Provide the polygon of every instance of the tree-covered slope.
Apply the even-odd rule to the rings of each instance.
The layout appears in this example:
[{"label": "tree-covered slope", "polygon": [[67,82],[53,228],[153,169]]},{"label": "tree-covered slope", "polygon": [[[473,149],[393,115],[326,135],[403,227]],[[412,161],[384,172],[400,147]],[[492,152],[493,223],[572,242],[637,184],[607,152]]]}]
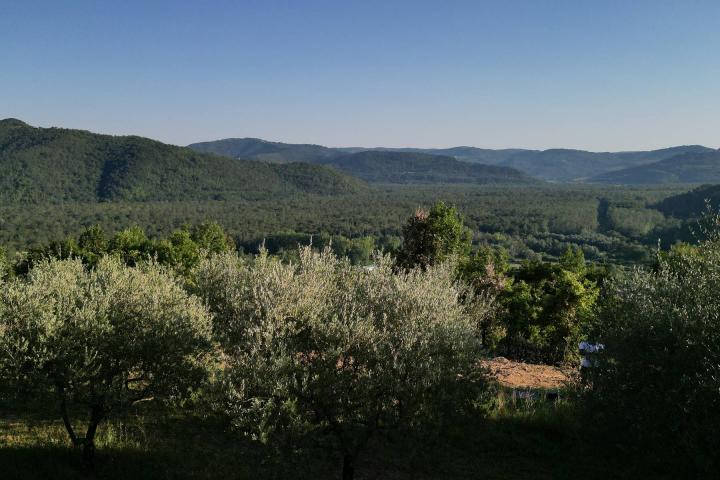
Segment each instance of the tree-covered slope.
[{"label": "tree-covered slope", "polygon": [[501,165],[510,166],[542,179],[553,181],[584,181],[592,177],[616,170],[648,164],[669,158],[683,153],[700,152],[708,152],[712,150],[702,146],[690,145],[650,151],[622,152],[591,152],[582,150],[562,149],[552,149],[541,151],[521,151],[515,153],[501,163]]},{"label": "tree-covered slope", "polygon": [[538,183],[535,179],[517,170],[506,167],[463,162],[450,157],[420,153],[389,151],[365,151],[323,161],[323,163],[334,166],[343,171],[372,183],[403,184],[441,184],[446,183],[484,184],[503,183],[527,184]]},{"label": "tree-covered slope", "polygon": [[651,184],[674,183],[697,183],[720,182],[720,150],[707,152],[687,153],[676,155],[658,162],[614,171],[595,176],[590,179],[590,182],[616,184]]},{"label": "tree-covered slope", "polygon": [[687,153],[702,153],[713,152],[713,149],[700,145],[682,145],[684,146],[679,146],[647,151],[639,151],[617,152],[616,155],[628,161],[639,164],[640,163],[650,163],[660,161],[679,155]]},{"label": "tree-covered slope", "polygon": [[612,168],[621,161],[611,153],[600,153],[566,149],[551,149],[542,151],[528,151],[518,152],[501,163],[503,165],[515,168],[537,177],[552,181],[578,181],[597,172]]},{"label": "tree-covered slope", "polygon": [[211,153],[247,160],[259,160],[276,163],[303,162],[315,163],[320,159],[340,156],[342,153],[333,149],[317,145],[305,144],[291,144],[267,141],[255,138],[231,138],[221,140],[189,144],[189,148],[200,152]]},{"label": "tree-covered slope", "polygon": [[276,165],[258,161],[242,162],[226,157],[196,152],[188,148],[173,146],[136,136],[119,137],[96,134],[84,131],[55,128],[34,128],[18,120],[8,119],[0,121],[0,164],[3,174],[0,178],[0,199],[7,202],[76,201],[129,201],[204,200],[239,198],[253,199],[295,193],[338,194],[355,192],[367,188],[362,182],[327,167],[306,164],[288,165]]},{"label": "tree-covered slope", "polygon": [[488,149],[466,146],[430,149],[416,148],[354,147],[330,148],[317,145],[280,143],[251,138],[233,138],[193,144],[189,147],[202,152],[210,152],[235,158],[260,160],[278,163],[301,161],[313,163],[323,163],[352,154],[364,152],[384,152],[424,154],[449,157],[465,162],[510,167],[540,179],[557,182],[578,182],[613,171],[649,164],[667,159],[681,154],[713,152],[715,150],[699,145],[687,145],[647,151],[605,152],[594,152],[561,148],[544,150],[514,149]]},{"label": "tree-covered slope", "polygon": [[422,153],[426,154],[448,156],[465,162],[476,163],[481,163],[489,165],[499,165],[506,161],[516,154],[526,152],[534,152],[530,150],[520,149],[489,149],[467,146],[457,146],[459,147],[441,148],[386,148],[380,147],[376,148],[346,147],[335,149],[349,154],[370,151],[382,151],[401,152]]},{"label": "tree-covered slope", "polygon": [[560,182],[583,181],[592,176],[615,170],[656,162],[679,154],[693,152],[710,152],[714,150],[698,145],[688,145],[648,151],[610,152],[593,152],[581,150],[563,149],[534,150],[522,149],[501,149],[497,150],[463,146],[441,149],[397,148],[393,149],[383,148],[365,149],[356,147],[339,149],[348,153],[355,153],[363,151],[388,151],[422,153],[450,156],[461,161],[511,167],[543,180]]},{"label": "tree-covered slope", "polygon": [[666,215],[682,219],[690,219],[699,217],[706,210],[706,202],[710,202],[710,205],[715,208],[720,207],[720,185],[704,185],[682,194],[671,196],[655,204],[654,207]]}]

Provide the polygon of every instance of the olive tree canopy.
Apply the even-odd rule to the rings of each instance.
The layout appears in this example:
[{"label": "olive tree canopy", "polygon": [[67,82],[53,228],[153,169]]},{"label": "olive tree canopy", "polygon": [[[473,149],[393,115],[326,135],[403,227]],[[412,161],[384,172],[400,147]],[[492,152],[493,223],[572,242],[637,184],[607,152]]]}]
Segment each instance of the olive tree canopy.
[{"label": "olive tree canopy", "polygon": [[599,317],[590,334],[591,340],[602,342],[605,347],[590,372],[591,388],[588,395],[593,414],[600,417],[593,421],[623,430],[624,439],[635,440],[644,454],[653,456],[661,462],[668,458],[674,458],[677,464],[686,463],[694,470],[693,477],[708,478],[715,476],[720,465],[716,449],[720,442],[720,265],[720,240],[712,237],[696,246],[680,244],[659,255],[657,267],[652,270],[636,269],[621,273],[607,283]]},{"label": "olive tree canopy", "polygon": [[[83,445],[86,459],[92,461],[95,434],[98,424],[114,410],[148,398],[179,398],[201,380],[205,372],[204,356],[210,346],[211,316],[200,300],[187,294],[172,276],[156,265],[133,268],[126,267],[117,259],[106,257],[100,259],[95,269],[89,270],[78,260],[54,260],[41,263],[31,270],[26,279],[17,279],[4,285],[0,294],[0,372],[5,380],[21,388],[53,393],[71,439],[75,445]],[[70,404],[84,406],[90,413],[88,430],[83,438],[77,434],[67,410]]]},{"label": "olive tree canopy", "polygon": [[473,321],[462,301],[468,294],[456,283],[453,265],[441,265],[395,273],[393,261],[386,257],[377,258],[374,268],[352,267],[348,261],[337,258],[328,250],[318,254],[307,248],[301,249],[298,264],[281,263],[262,254],[251,264],[231,254],[207,258],[194,273],[200,293],[207,299],[216,316],[215,327],[227,354],[227,410],[237,425],[260,440],[269,441],[278,438],[297,438],[309,434],[331,434],[343,456],[343,478],[352,478],[355,459],[370,437],[379,430],[402,424],[416,425],[438,414],[438,406],[450,396],[472,366],[479,343]]}]

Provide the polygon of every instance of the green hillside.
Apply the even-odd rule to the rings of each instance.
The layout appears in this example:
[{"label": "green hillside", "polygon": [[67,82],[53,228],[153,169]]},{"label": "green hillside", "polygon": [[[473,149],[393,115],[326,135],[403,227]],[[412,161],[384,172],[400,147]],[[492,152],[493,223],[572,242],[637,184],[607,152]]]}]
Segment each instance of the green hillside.
[{"label": "green hillside", "polygon": [[618,170],[593,177],[589,181],[597,183],[622,184],[652,184],[675,183],[715,183],[720,182],[720,151],[711,151],[709,152],[687,153],[676,155],[664,160],[645,165]]},{"label": "green hillside", "polygon": [[498,165],[506,161],[516,154],[526,152],[532,152],[531,150],[519,149],[489,149],[467,146],[457,146],[459,147],[441,148],[386,148],[382,147],[374,148],[350,147],[337,148],[337,150],[347,153],[357,153],[367,151],[379,151],[402,152],[421,153],[435,155],[449,156],[462,161],[473,163],[481,163],[491,165]]},{"label": "green hillside", "polygon": [[527,184],[538,183],[535,179],[517,170],[506,167],[462,162],[450,157],[420,153],[389,151],[366,151],[326,160],[322,163],[334,166],[341,170],[371,183],[406,184],[440,184],[447,183],[483,184],[504,183]]},{"label": "green hillside", "polygon": [[711,206],[715,208],[720,207],[720,185],[704,185],[685,193],[671,196],[655,204],[654,207],[667,215],[682,219],[689,219],[698,217],[706,210],[706,202],[710,202]]},{"label": "green hillside", "polygon": [[[238,138],[191,144],[189,147],[197,151],[213,153],[246,160],[260,160],[273,163],[284,163],[300,161],[334,166],[338,169],[372,183],[416,184],[469,183],[483,184],[490,183],[532,183],[533,179],[509,167],[484,165],[460,161],[451,155],[433,155],[419,149],[401,149],[395,150],[377,149],[367,150],[350,148],[344,149],[333,149],[316,145],[279,143],[250,138]],[[445,149],[461,156],[483,151],[490,157],[509,155],[503,151],[484,150],[471,147],[459,147],[455,149]]]},{"label": "green hillside", "polygon": [[449,157],[465,162],[508,167],[521,171],[533,177],[554,182],[577,182],[609,172],[658,162],[681,154],[713,152],[715,150],[699,145],[687,145],[647,151],[601,152],[567,149],[530,150],[526,149],[488,149],[466,146],[433,149],[413,148],[390,148],[378,147],[374,148],[354,147],[330,148],[317,145],[271,142],[254,138],[232,138],[228,139],[191,144],[189,147],[197,151],[214,153],[235,158],[281,163],[302,161],[312,163],[326,163],[331,160],[360,152],[384,152],[424,154]]},{"label": "green hillside", "polygon": [[301,164],[289,166],[256,161],[244,162],[221,156],[196,152],[188,148],[172,146],[148,139],[134,136],[120,137],[96,134],[85,131],[54,128],[35,128],[15,119],[0,120],[0,166],[4,174],[0,179],[0,200],[10,202],[81,201],[156,201],[236,199],[253,199],[295,193],[336,194],[357,192],[367,188],[362,182],[329,168],[317,165]]},{"label": "green hillside", "polygon": [[515,168],[537,177],[553,181],[577,181],[595,173],[610,169],[622,162],[611,153],[600,153],[566,149],[552,149],[543,151],[527,151],[516,153],[501,164]]},{"label": "green hillside", "polygon": [[564,149],[552,149],[541,151],[519,151],[500,163],[515,168],[542,179],[554,181],[584,181],[591,177],[616,170],[647,164],[667,159],[682,153],[701,152],[711,152],[712,150],[702,146],[692,145],[649,151],[625,152],[592,152],[580,150]]},{"label": "green hillside", "polygon": [[194,143],[187,147],[200,152],[211,153],[247,160],[259,160],[276,163],[303,162],[315,163],[320,159],[336,157],[342,154],[336,150],[318,145],[304,144],[291,144],[267,141],[255,138],[231,138],[222,140]]}]

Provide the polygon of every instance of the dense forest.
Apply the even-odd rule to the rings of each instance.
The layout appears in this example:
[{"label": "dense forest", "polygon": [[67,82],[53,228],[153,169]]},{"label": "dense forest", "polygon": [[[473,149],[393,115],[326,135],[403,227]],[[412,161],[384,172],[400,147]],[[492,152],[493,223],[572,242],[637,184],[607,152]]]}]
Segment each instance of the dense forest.
[{"label": "dense forest", "polygon": [[[270,248],[287,249],[321,236],[340,242],[369,237],[375,246],[391,251],[399,244],[401,220],[408,210],[444,199],[463,209],[475,243],[505,247],[513,261],[532,258],[555,259],[569,247],[581,248],[588,259],[612,263],[650,262],[659,239],[664,246],[689,238],[688,221],[697,216],[668,210],[659,203],[690,188],[676,185],[626,188],[576,185],[545,184],[510,168],[467,163],[448,157],[415,152],[373,151],[329,153],[323,146],[278,144],[260,141],[242,142],[245,153],[296,155],[304,160],[313,157],[316,164],[243,161],[164,144],[139,137],[115,137],[74,130],[33,128],[15,119],[0,122],[0,162],[6,173],[0,181],[0,243],[13,255],[98,224],[111,233],[137,224],[152,236],[165,235],[184,225],[215,221],[224,226],[244,252],[255,252],[264,240]],[[643,155],[646,160],[659,155],[659,151]],[[227,154],[238,142],[229,141]]]},{"label": "dense forest", "polygon": [[137,224],[151,235],[166,235],[183,225],[215,221],[223,225],[244,251],[255,252],[264,239],[294,239],[299,235],[309,236],[322,234],[349,238],[372,237],[379,246],[388,246],[399,243],[401,221],[408,211],[441,200],[455,204],[465,212],[467,225],[473,229],[475,244],[485,243],[506,247],[513,259],[536,258],[556,258],[569,246],[581,247],[589,259],[618,263],[651,261],[659,238],[666,247],[678,239],[688,239],[690,230],[688,220],[691,216],[664,214],[652,207],[663,199],[688,191],[686,186],[628,188],[550,185],[537,187],[469,186],[381,186],[364,193],[336,196],[298,195],[254,201],[244,200],[131,202],[72,202],[28,204],[6,203],[0,206],[0,241],[11,253],[42,245],[51,240],[75,234],[92,225],[99,224],[110,233]]},{"label": "dense forest", "polygon": [[654,207],[666,215],[681,218],[698,218],[707,210],[708,204],[712,205],[720,205],[720,186],[716,185],[703,185],[692,190],[686,193],[669,197],[657,203]]}]

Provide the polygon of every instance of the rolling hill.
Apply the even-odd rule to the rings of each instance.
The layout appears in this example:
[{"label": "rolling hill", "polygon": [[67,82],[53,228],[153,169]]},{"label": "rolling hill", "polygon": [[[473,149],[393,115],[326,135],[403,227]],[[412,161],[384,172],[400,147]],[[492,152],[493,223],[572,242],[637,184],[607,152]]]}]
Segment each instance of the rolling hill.
[{"label": "rolling hill", "polygon": [[621,184],[636,184],[699,183],[720,182],[720,151],[683,153],[657,162],[609,172],[592,177],[589,181],[596,183]]},{"label": "rolling hill", "polygon": [[559,182],[581,182],[593,177],[614,171],[661,161],[681,154],[713,152],[714,150],[698,145],[680,146],[647,151],[609,152],[593,152],[581,150],[563,149],[534,150],[522,149],[486,149],[468,146],[434,149],[410,148],[390,148],[378,147],[374,148],[354,147],[330,148],[317,145],[279,143],[250,138],[236,138],[192,144],[188,146],[198,151],[217,153],[235,158],[260,160],[279,163],[302,161],[313,163],[327,163],[331,160],[362,152],[386,152],[424,154],[449,157],[468,163],[476,163],[514,168],[534,177],[548,181]]},{"label": "rolling hill", "polygon": [[519,151],[499,164],[510,166],[542,179],[565,182],[572,181],[585,181],[592,177],[616,170],[657,162],[683,153],[698,152],[713,152],[710,148],[694,145],[689,145],[649,151],[625,152],[592,152],[580,150],[564,149],[552,149],[541,151]]},{"label": "rolling hill", "polygon": [[188,146],[190,148],[199,152],[212,153],[247,160],[258,160],[275,163],[305,162],[316,163],[320,159],[342,156],[342,152],[323,146],[307,144],[291,144],[267,141],[255,138],[230,138],[215,141],[195,143]]},{"label": "rolling hill", "polygon": [[54,128],[35,128],[15,119],[0,120],[0,166],[4,174],[0,178],[0,199],[6,202],[81,201],[151,201],[273,198],[271,196],[304,193],[330,195],[357,192],[368,188],[363,182],[328,167],[307,164],[277,165],[259,161],[241,162],[218,155],[199,153],[188,148],[172,146],[142,137],[101,135],[85,131]]},{"label": "rolling hill", "polygon": [[380,147],[374,148],[348,147],[335,149],[347,153],[356,153],[366,151],[383,151],[400,152],[423,153],[433,155],[449,156],[461,161],[473,163],[481,163],[491,165],[499,165],[506,161],[514,155],[518,153],[531,151],[522,149],[499,149],[497,150],[466,146],[461,146],[457,147],[431,149],[415,148],[386,148]]},{"label": "rolling hill", "polygon": [[538,183],[537,180],[517,170],[507,167],[462,162],[451,157],[418,153],[390,151],[364,151],[336,158],[327,159],[322,162],[371,183],[402,184],[495,184],[503,183],[524,184]]}]

